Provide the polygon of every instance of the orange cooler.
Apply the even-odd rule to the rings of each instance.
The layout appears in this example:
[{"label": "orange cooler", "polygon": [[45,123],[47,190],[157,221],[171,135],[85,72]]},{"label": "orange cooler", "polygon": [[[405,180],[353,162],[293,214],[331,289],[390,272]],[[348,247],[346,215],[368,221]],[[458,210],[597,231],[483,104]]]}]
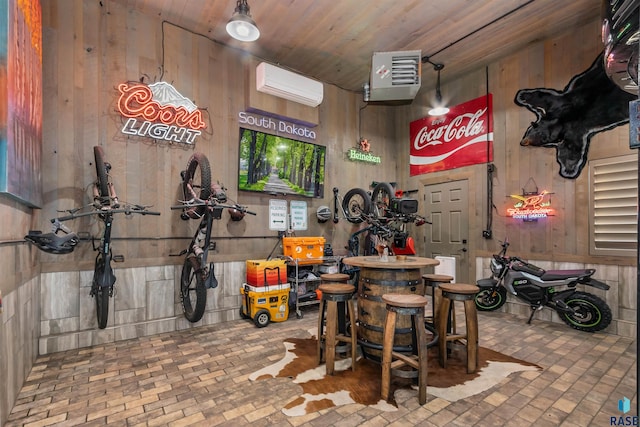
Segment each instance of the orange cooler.
[{"label": "orange cooler", "polygon": [[287,269],[285,261],[286,260],[280,259],[269,260],[264,259],[260,260],[246,260],[246,280],[249,285],[254,286],[262,286],[275,285],[287,283]]},{"label": "orange cooler", "polygon": [[283,249],[284,255],[298,260],[298,265],[311,264],[317,264],[323,257],[325,243],[326,239],[322,237],[283,237]]}]

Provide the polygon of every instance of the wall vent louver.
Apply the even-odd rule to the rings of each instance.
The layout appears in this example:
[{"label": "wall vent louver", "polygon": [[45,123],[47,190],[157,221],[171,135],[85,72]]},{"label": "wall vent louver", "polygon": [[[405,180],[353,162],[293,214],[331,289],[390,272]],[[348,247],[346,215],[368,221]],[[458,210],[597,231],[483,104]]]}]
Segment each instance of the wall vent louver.
[{"label": "wall vent louver", "polygon": [[369,101],[375,101],[400,100],[410,100],[414,99],[421,86],[421,50],[414,51],[378,52],[373,52],[371,73],[370,80],[370,85]]},{"label": "wall vent louver", "polygon": [[256,69],[256,87],[258,91],[296,102],[302,104],[313,107],[317,107],[323,101],[323,84],[319,82],[289,71],[264,62],[261,62]]}]

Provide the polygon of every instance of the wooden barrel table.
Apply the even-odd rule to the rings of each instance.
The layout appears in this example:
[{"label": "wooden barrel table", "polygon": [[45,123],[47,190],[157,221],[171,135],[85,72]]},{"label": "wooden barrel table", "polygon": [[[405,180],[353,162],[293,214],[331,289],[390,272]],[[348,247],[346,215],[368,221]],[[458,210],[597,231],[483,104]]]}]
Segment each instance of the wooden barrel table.
[{"label": "wooden barrel table", "polygon": [[[386,316],[386,305],[382,300],[382,294],[411,294],[424,295],[424,288],[421,269],[425,267],[439,265],[437,260],[429,258],[410,256],[398,261],[395,256],[388,257],[388,261],[383,261],[377,256],[346,257],[342,260],[345,264],[360,268],[360,278],[357,287],[357,305],[358,343],[362,348],[364,357],[376,361],[381,361],[383,338],[383,328]],[[399,316],[396,326],[393,351],[406,353],[412,351],[412,340],[413,332],[410,316]]]}]

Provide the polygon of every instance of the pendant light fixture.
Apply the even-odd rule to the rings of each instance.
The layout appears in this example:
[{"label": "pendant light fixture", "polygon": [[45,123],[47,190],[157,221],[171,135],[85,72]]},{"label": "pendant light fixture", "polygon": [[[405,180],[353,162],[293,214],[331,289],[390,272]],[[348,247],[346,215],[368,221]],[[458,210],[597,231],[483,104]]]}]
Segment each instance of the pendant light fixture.
[{"label": "pendant light fixture", "polygon": [[[440,85],[440,72],[444,67],[444,65],[440,63],[432,63],[434,67],[434,70],[437,71],[436,96],[435,106],[427,112],[431,116],[440,116],[445,115],[449,112],[449,108],[443,103]],[[431,63],[428,59],[427,58],[427,62]]]},{"label": "pendant light fixture", "polygon": [[260,32],[255,22],[251,17],[250,12],[250,8],[246,0],[237,0],[237,4],[233,15],[225,27],[230,36],[240,41],[248,42],[252,42],[258,39],[260,35]]}]

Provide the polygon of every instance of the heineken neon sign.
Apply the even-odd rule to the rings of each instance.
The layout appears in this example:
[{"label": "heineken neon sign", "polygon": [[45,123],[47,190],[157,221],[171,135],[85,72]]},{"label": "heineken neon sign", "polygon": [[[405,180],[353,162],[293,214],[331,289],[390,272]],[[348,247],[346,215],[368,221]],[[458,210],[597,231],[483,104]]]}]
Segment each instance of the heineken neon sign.
[{"label": "heineken neon sign", "polygon": [[366,139],[362,138],[359,142],[359,144],[357,147],[349,149],[347,153],[347,158],[352,161],[359,161],[367,163],[376,164],[381,164],[381,157],[375,155],[370,152],[370,142]]}]

